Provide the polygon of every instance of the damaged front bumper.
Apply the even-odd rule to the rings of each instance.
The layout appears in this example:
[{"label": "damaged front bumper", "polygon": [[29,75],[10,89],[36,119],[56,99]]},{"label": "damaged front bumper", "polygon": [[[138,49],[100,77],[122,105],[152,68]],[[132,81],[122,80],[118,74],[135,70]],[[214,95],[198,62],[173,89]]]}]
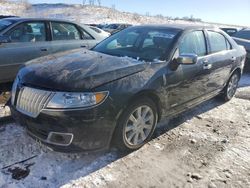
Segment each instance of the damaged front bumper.
[{"label": "damaged front bumper", "polygon": [[88,109],[57,110],[47,109],[43,109],[40,113],[38,117],[34,118],[24,114],[20,112],[13,106],[11,107],[12,115],[17,122],[26,127],[28,134],[32,137],[40,141],[52,149],[56,151],[65,152],[75,152],[108,149],[116,124],[114,111],[108,101],[97,107]]}]

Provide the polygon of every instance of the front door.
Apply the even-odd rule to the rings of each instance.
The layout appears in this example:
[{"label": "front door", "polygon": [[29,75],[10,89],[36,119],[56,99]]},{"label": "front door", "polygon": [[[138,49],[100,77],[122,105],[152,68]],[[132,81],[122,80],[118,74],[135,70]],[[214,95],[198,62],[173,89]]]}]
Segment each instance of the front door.
[{"label": "front door", "polygon": [[[180,54],[195,54],[198,56],[198,60],[196,64],[186,65],[173,65],[174,61],[169,63],[168,67],[168,71],[166,75],[167,86],[166,88],[168,109],[175,109],[182,106],[186,103],[190,102],[198,98],[206,93],[206,88],[204,88],[204,82],[206,82],[204,75],[203,66],[207,56],[207,47],[204,32],[202,31],[192,31],[185,34],[180,40],[179,46],[173,58],[173,59],[177,58]],[[175,66],[177,68],[171,68]],[[171,113],[171,110],[168,112]]]},{"label": "front door", "polygon": [[50,48],[48,47],[48,43],[46,40],[46,31],[44,22],[29,22],[23,23],[17,26],[12,30],[6,34],[10,39],[10,43],[2,43],[0,46],[0,82],[12,82],[14,79],[20,67],[26,62],[32,59],[42,56],[46,55],[50,52]]}]

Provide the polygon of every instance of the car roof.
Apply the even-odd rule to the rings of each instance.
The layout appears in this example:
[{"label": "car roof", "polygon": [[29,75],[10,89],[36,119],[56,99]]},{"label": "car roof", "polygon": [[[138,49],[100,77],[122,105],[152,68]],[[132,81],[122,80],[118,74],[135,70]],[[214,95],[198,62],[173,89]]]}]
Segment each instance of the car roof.
[{"label": "car roof", "polygon": [[159,25],[158,23],[158,25],[154,24],[146,25],[139,25],[135,27],[139,27],[154,28],[160,28],[165,29],[169,28],[182,30],[186,30],[201,29],[218,29],[218,27],[212,26],[201,25],[193,24],[174,24],[168,23],[170,24],[163,24]]},{"label": "car roof", "polygon": [[4,18],[4,20],[12,20],[17,22],[22,21],[55,21],[66,22],[75,23],[67,20],[52,18],[26,18],[14,17],[10,17],[8,18]]}]

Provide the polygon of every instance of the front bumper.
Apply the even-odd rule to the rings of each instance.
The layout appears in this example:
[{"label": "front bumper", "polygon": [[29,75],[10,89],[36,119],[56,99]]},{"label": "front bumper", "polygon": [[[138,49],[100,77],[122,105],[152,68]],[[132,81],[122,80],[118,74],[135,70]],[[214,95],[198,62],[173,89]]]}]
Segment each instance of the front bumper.
[{"label": "front bumper", "polygon": [[12,114],[15,120],[27,128],[29,135],[45,144],[55,151],[66,152],[76,152],[85,151],[100,150],[108,148],[116,125],[115,118],[115,110],[111,106],[106,103],[91,109],[59,110],[55,110],[43,109],[40,113],[38,117],[34,118],[28,116],[16,110],[14,106],[11,107]]}]

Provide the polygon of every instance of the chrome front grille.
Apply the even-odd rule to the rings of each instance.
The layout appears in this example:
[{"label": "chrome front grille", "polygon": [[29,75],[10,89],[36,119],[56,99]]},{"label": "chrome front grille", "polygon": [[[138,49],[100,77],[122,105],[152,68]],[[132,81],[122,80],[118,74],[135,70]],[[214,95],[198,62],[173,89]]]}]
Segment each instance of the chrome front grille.
[{"label": "chrome front grille", "polygon": [[22,113],[32,117],[34,118],[38,116],[41,111],[52,97],[53,97],[54,93],[50,91],[41,90],[28,87],[22,87],[18,94],[16,105],[16,109]]}]

